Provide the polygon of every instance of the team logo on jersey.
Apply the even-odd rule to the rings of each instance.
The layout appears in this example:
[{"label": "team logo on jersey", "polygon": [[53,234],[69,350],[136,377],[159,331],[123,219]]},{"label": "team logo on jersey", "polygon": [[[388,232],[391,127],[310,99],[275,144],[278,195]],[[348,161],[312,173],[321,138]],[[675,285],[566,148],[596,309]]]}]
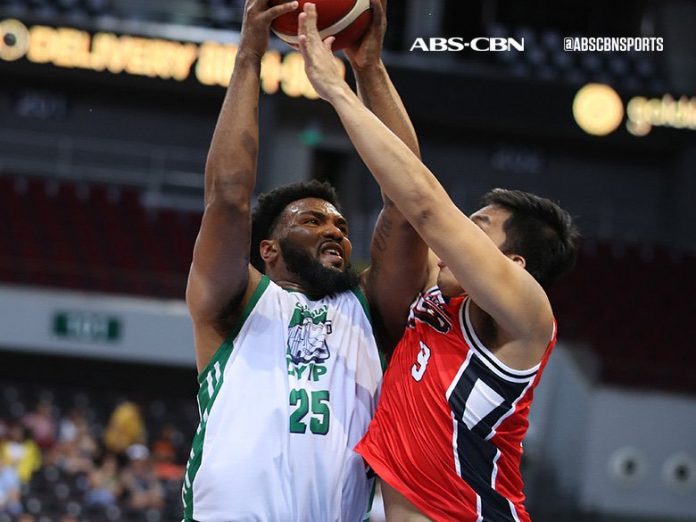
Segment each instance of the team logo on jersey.
[{"label": "team logo on jersey", "polygon": [[329,348],[325,338],[332,332],[331,322],[327,317],[327,305],[312,311],[309,307],[297,303],[288,326],[289,330],[287,352],[289,361],[296,365],[312,363],[319,363],[327,360],[330,356]]},{"label": "team logo on jersey", "polygon": [[416,321],[427,324],[439,332],[445,334],[451,330],[452,326],[452,321],[446,310],[444,301],[439,290],[435,289],[422,294],[411,308],[409,314],[407,326],[414,329]]}]

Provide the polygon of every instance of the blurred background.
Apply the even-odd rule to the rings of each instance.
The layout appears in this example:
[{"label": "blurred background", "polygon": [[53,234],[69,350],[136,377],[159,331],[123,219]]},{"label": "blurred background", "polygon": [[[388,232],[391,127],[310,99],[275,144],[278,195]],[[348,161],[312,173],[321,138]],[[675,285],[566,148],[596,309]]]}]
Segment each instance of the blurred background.
[{"label": "blurred background", "polygon": [[[191,325],[183,300],[188,266],[201,215],[204,161],[238,43],[243,2],[227,0],[0,0],[0,442],[0,521],[179,521],[181,476],[198,419]],[[577,268],[550,293],[559,323],[559,343],[536,395],[523,465],[529,509],[535,521],[696,521],[696,337],[693,296],[696,292],[696,31],[696,2],[685,0],[556,1],[524,0],[391,0],[384,59],[412,117],[420,139],[423,159],[466,213],[476,209],[480,195],[494,187],[520,188],[557,200],[574,215],[585,237]],[[381,206],[380,194],[328,105],[316,99],[296,54],[273,38],[263,66],[258,192],[298,179],[327,179],[338,187],[351,228],[355,264],[366,266],[371,229]],[[564,52],[566,36],[635,36],[663,38],[662,52]],[[513,37],[525,50],[498,52],[429,52],[412,48],[417,37]],[[595,82],[609,87],[580,89]],[[372,520],[382,520],[378,505]]]}]

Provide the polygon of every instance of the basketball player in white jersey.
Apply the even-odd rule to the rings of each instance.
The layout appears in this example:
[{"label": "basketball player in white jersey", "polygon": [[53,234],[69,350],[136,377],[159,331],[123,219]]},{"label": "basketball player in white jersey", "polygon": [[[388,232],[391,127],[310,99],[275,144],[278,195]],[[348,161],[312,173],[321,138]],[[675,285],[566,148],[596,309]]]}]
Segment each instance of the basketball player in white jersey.
[{"label": "basketball player in white jersey", "polygon": [[[371,267],[358,276],[350,268],[351,245],[346,221],[341,214],[332,187],[315,182],[282,187],[262,196],[252,217],[250,210],[256,175],[260,62],[267,46],[272,19],[298,7],[295,1],[269,8],[267,0],[248,0],[233,75],[217,122],[205,169],[205,210],[195,248],[187,288],[187,301],[193,321],[200,389],[198,399],[201,417],[185,474],[183,496],[185,521],[295,521],[300,522],[361,521],[367,516],[373,485],[362,460],[353,450],[374,413],[382,375],[374,328],[385,347],[399,339],[410,303],[425,282],[427,248],[393,204],[386,200],[373,237]],[[418,147],[413,128],[382,63],[381,50],[385,27],[384,4],[373,0],[373,24],[363,42],[346,52],[359,84],[359,92],[365,104],[418,156]]]}]

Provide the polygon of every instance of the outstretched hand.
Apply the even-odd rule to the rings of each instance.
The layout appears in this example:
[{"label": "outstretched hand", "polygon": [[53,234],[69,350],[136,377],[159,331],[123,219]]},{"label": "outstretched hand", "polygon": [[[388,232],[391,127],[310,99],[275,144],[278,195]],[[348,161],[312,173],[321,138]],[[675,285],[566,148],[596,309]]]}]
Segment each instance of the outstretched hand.
[{"label": "outstretched hand", "polygon": [[291,12],[297,8],[299,4],[297,1],[285,2],[272,7],[268,6],[269,0],[247,0],[244,9],[244,15],[241,34],[240,51],[246,50],[261,58],[266,51],[269,39],[271,22],[278,17]]},{"label": "outstretched hand", "polygon": [[302,12],[299,16],[298,22],[299,48],[304,58],[306,74],[312,85],[321,98],[331,102],[331,97],[339,93],[341,89],[348,87],[341,75],[341,72],[335,62],[331,48],[335,38],[329,37],[322,41],[317,28],[317,14],[315,4],[305,3]]},{"label": "outstretched hand", "polygon": [[378,65],[381,61],[383,43],[387,25],[386,16],[386,10],[387,0],[370,0],[370,6],[372,10],[372,19],[371,24],[366,34],[356,43],[351,46],[343,50],[353,69],[357,71]]}]

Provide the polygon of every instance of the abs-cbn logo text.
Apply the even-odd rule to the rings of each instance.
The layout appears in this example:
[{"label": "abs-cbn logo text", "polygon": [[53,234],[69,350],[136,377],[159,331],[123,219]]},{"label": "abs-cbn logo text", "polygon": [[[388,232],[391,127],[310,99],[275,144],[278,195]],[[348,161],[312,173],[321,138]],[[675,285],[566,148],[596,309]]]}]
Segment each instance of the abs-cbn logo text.
[{"label": "abs-cbn logo text", "polygon": [[432,37],[428,38],[418,37],[411,46],[410,51],[420,50],[426,52],[454,52],[463,51],[467,49],[478,52],[502,52],[514,50],[519,51],[524,51],[524,37],[518,40],[508,37],[477,37],[467,41],[462,37],[452,37],[448,38],[440,37]]}]

